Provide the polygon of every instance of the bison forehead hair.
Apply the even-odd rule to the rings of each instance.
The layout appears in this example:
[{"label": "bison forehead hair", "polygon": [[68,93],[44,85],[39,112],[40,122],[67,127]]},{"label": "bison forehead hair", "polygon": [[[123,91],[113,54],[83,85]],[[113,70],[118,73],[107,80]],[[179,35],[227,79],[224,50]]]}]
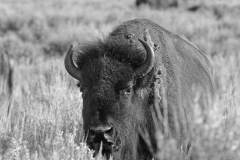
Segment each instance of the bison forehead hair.
[{"label": "bison forehead hair", "polygon": [[146,58],[146,52],[141,48],[136,45],[134,45],[126,43],[121,44],[117,44],[113,42],[108,39],[102,40],[99,39],[97,42],[91,42],[87,43],[81,47],[81,53],[77,55],[76,66],[81,70],[84,64],[90,60],[95,59],[102,57],[107,57],[118,60],[119,62],[126,63],[130,63],[133,68],[133,69],[137,67],[143,63]]}]

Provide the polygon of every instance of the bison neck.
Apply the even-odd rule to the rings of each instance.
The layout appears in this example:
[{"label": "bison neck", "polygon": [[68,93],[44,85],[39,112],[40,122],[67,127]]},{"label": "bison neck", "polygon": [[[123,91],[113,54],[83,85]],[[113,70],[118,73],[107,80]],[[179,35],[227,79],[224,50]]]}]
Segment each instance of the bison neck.
[{"label": "bison neck", "polygon": [[149,148],[145,142],[141,137],[141,136],[137,134],[138,135],[133,136],[129,137],[128,138],[125,142],[125,144],[123,148],[121,148],[120,152],[113,153],[114,160],[151,160],[152,158],[152,156],[149,150]]}]

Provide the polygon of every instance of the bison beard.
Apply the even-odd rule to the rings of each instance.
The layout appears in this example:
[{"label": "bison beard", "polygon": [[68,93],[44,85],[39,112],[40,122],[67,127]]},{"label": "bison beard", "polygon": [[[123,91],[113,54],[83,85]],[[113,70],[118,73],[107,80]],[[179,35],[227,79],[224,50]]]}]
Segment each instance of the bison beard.
[{"label": "bison beard", "polygon": [[[115,28],[105,40],[100,40],[96,42],[87,44],[81,48],[81,52],[77,55],[76,67],[72,60],[73,50],[73,46],[71,45],[65,58],[65,65],[66,69],[71,76],[78,80],[83,99],[83,107],[82,112],[84,129],[87,143],[90,149],[95,150],[94,157],[101,151],[109,159],[112,154],[114,160],[142,160],[156,158],[155,155],[159,148],[157,148],[156,130],[160,129],[164,133],[168,127],[170,135],[176,139],[179,147],[187,140],[191,137],[188,131],[189,122],[187,116],[192,114],[191,102],[193,93],[192,88],[193,85],[200,87],[207,95],[207,91],[213,92],[212,75],[212,67],[206,56],[194,45],[184,37],[172,34],[149,20],[130,20]],[[168,122],[166,126],[160,117],[156,124],[153,113],[157,112],[155,109],[159,110],[161,115],[167,117]],[[167,104],[168,114],[164,113],[164,104]],[[167,103],[159,98],[165,96]],[[147,143],[144,134],[148,135]],[[161,94],[164,89],[165,95]]]}]

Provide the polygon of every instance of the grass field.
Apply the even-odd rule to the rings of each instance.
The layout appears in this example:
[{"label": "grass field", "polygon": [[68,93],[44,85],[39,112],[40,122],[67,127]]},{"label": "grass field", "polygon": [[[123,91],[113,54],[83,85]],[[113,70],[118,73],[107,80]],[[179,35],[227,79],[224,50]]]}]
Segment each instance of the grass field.
[{"label": "grass field", "polygon": [[[133,0],[90,0],[44,0],[40,1],[32,0],[0,0],[0,47],[9,54],[14,65],[14,87],[10,113],[8,117],[6,106],[1,106],[0,119],[0,159],[46,160],[51,159],[74,159],[87,160],[92,158],[92,151],[87,148],[82,138],[82,130],[81,107],[82,103],[81,94],[76,86],[76,82],[66,72],[63,65],[63,57],[71,43],[76,48],[84,42],[103,38],[117,25],[127,20],[138,18],[144,18],[152,20],[173,33],[183,34],[207,54],[214,67],[214,80],[216,84],[216,98],[205,111],[196,110],[194,124],[192,131],[195,135],[195,144],[198,148],[197,153],[201,160],[240,160],[240,154],[240,46],[240,1],[235,0],[195,1],[184,1],[179,8],[174,8],[163,10],[154,10],[147,6],[135,7]],[[159,155],[162,159],[179,159],[179,154],[175,148],[174,140],[163,141],[158,146],[164,146]],[[195,12],[187,11],[188,6],[202,3],[202,8]]]}]

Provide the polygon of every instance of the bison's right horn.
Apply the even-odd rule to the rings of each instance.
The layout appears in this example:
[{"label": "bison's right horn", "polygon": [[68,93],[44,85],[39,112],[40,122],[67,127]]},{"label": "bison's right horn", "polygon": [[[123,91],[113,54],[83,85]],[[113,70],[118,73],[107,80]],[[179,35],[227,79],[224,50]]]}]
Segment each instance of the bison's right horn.
[{"label": "bison's right horn", "polygon": [[150,72],[154,65],[155,59],[155,55],[153,50],[149,45],[148,43],[140,39],[138,39],[142,44],[144,47],[146,51],[147,55],[145,62],[139,67],[138,67],[134,73],[134,77],[137,78],[141,78],[145,76],[146,74]]},{"label": "bison's right horn", "polygon": [[81,72],[74,64],[72,59],[73,51],[73,45],[70,45],[70,47],[65,57],[65,62],[64,60],[65,66],[65,67],[68,73],[74,78],[78,80],[82,79],[81,78]]}]

